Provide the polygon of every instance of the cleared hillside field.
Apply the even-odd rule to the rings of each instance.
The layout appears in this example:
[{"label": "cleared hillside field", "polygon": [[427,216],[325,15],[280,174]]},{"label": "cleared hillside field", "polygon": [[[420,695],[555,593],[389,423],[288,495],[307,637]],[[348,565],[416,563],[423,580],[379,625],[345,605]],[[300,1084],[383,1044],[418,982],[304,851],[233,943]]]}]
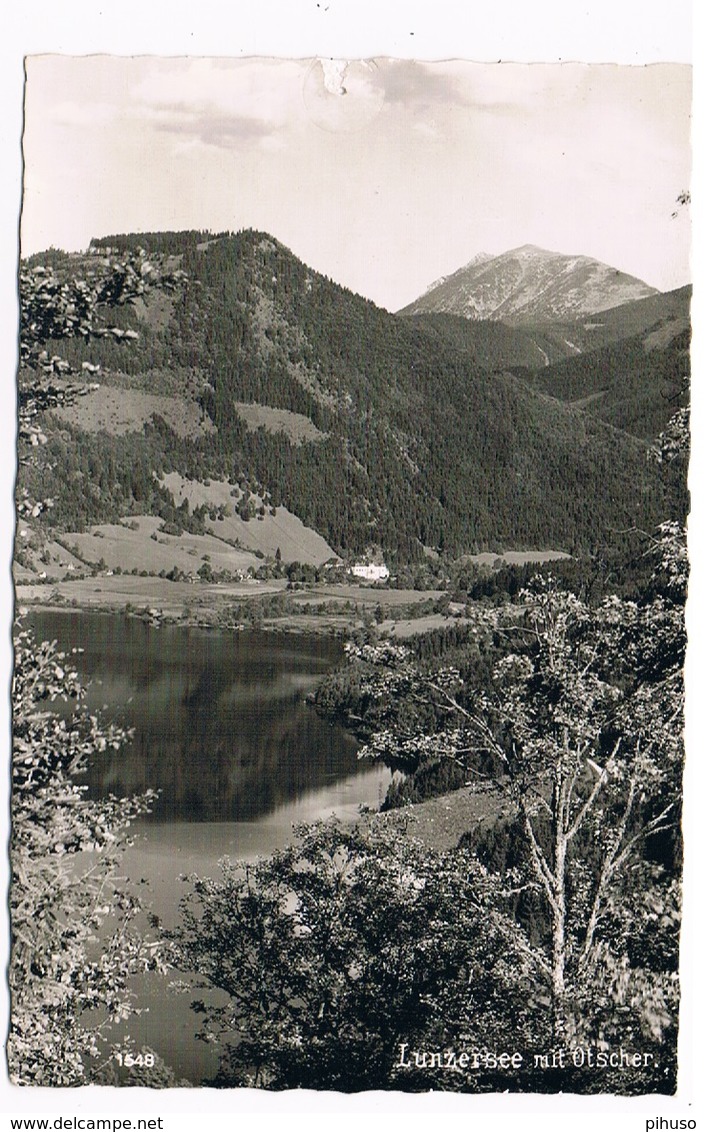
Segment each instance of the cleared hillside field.
[{"label": "cleared hillside field", "polygon": [[469,556],[464,556],[464,560],[483,566],[493,566],[499,560],[509,565],[524,565],[530,563],[536,563],[540,564],[569,558],[571,556],[565,552],[549,549],[548,550],[508,551],[497,554],[486,552]]},{"label": "cleared hillside field", "polygon": [[76,548],[79,556],[84,562],[97,563],[103,562],[106,568],[126,570],[136,569],[157,573],[161,570],[170,571],[176,567],[182,572],[196,574],[206,561],[214,571],[247,571],[249,567],[259,568],[260,560],[251,552],[231,547],[212,535],[195,535],[184,532],[178,536],[160,533],[161,520],[157,517],[143,516],[131,520],[131,524],[102,524],[92,527],[88,532],[68,533],[61,540],[70,548]]},{"label": "cleared hillside field", "polygon": [[252,431],[262,428],[271,433],[284,433],[294,444],[325,439],[327,434],[318,429],[309,418],[302,414],[283,409],[271,407],[257,403],[235,401],[234,406],[238,414],[245,422],[248,428]]},{"label": "cleared hillside field", "polygon": [[[235,511],[243,493],[225,480],[211,480],[207,484],[183,477],[179,473],[173,472],[164,476],[160,482],[170,491],[178,507],[186,497],[191,510],[203,505],[215,509],[221,506],[227,512],[223,518],[206,520],[206,525],[216,536],[238,543],[244,548],[274,557],[279,549],[282,561],[286,563],[295,561],[318,566],[335,556],[335,552],[321,535],[307,526],[285,507],[277,507],[275,515],[265,506],[265,514],[245,520]],[[251,497],[256,510],[263,505],[262,497],[253,493]]]},{"label": "cleared hillside field", "polygon": [[120,435],[130,432],[141,432],[144,425],[152,420],[155,414],[162,417],[178,436],[191,438],[212,433],[214,428],[197,403],[191,400],[110,385],[101,386],[72,405],[53,410],[55,417],[89,433],[105,432],[111,435]]}]

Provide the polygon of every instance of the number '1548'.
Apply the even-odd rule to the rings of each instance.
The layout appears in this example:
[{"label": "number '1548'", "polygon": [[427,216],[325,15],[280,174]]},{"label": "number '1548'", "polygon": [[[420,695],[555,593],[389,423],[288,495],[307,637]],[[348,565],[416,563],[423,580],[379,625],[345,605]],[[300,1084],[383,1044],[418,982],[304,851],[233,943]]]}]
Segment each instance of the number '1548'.
[{"label": "number '1548'", "polygon": [[128,1068],[135,1067],[153,1067],[155,1064],[155,1056],[153,1053],[137,1054],[115,1052],[114,1057],[120,1065]]}]

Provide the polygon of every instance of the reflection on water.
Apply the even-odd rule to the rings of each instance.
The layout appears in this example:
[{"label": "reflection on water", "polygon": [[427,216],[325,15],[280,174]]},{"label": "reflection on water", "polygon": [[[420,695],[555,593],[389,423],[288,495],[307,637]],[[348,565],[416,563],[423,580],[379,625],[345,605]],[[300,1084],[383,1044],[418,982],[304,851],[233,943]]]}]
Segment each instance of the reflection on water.
[{"label": "reflection on water", "polygon": [[92,792],[135,793],[150,787],[161,791],[151,819],[155,821],[251,822],[303,796],[359,772],[353,737],[323,720],[305,703],[305,694],[341,655],[341,646],[331,639],[252,632],[228,633],[167,626],[157,629],[139,620],[121,617],[64,613],[38,613],[27,618],[41,638],[57,638],[62,649],[83,648],[76,660],[81,676],[91,680],[87,701],[91,709],[103,709],[106,717],[119,720],[135,731],[133,741],[119,752],[109,752],[91,769],[89,780]]},{"label": "reflection on water", "polygon": [[[136,884],[153,911],[167,925],[175,922],[179,900],[185,891],[183,874],[216,875],[221,857],[248,858],[266,854],[292,840],[292,825],[330,816],[353,820],[361,803],[378,808],[391,777],[385,768],[357,762],[355,741],[343,729],[321,720],[303,697],[342,655],[340,644],[327,638],[249,632],[229,633],[168,626],[156,628],[137,619],[62,611],[27,614],[25,624],[41,639],[56,639],[63,650],[82,648],[75,663],[84,681],[91,680],[86,705],[134,730],[133,740],[120,751],[101,756],[89,775],[91,792],[125,794],[155,787],[161,794],[151,816],[137,824],[135,840],[124,859],[126,875]],[[124,1027],[137,1046],[153,1047],[176,1072],[196,1083],[215,1072],[216,1052],[193,1038],[198,1024],[189,1007],[190,995],[175,996],[159,976],[144,976],[134,982],[142,1014]]]},{"label": "reflection on water", "polygon": [[248,861],[291,843],[293,825],[326,819],[334,813],[340,819],[354,821],[362,803],[377,809],[384,797],[390,775],[384,768],[375,766],[360,774],[339,780],[327,788],[313,790],[253,822],[186,822],[154,823],[139,829],[133,845],[125,855],[126,870],[134,881],[148,880],[151,888],[151,908],[168,927],[174,922],[175,909],[185,890],[179,876],[194,874],[218,876],[220,860],[224,857]]}]

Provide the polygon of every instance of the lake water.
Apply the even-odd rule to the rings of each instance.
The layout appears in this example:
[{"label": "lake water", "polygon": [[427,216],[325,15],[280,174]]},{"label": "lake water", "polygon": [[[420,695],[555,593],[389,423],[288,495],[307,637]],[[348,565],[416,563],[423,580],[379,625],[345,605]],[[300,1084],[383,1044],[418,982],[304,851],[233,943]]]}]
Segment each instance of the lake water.
[{"label": "lake water", "polygon": [[[152,814],[139,823],[134,844],[125,857],[126,874],[136,883],[144,880],[152,910],[167,924],[174,922],[179,898],[185,890],[182,874],[216,875],[222,856],[244,859],[266,854],[290,841],[293,824],[331,816],[354,820],[361,803],[378,808],[391,778],[387,769],[358,762],[356,741],[345,731],[322,720],[304,698],[342,654],[340,643],[326,637],[246,631],[230,633],[169,626],[157,627],[130,617],[53,611],[28,614],[24,621],[42,639],[56,639],[63,650],[81,648],[75,664],[88,686],[87,707],[134,730],[133,740],[120,751],[101,756],[89,773],[90,793],[123,795],[151,788],[161,791]],[[177,1072],[197,1081],[215,1069],[215,1054],[193,1038],[197,1023],[188,1006],[189,996],[173,996],[157,977],[137,983],[141,1006],[150,1008],[126,1027],[136,1043],[152,1046]]]}]

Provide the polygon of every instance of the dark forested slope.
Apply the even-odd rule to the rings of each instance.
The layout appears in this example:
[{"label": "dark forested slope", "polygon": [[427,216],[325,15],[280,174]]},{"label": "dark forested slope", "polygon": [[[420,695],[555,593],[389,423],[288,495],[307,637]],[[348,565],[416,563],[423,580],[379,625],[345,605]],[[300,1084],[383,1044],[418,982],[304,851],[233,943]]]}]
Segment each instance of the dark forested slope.
[{"label": "dark forested slope", "polygon": [[[88,256],[69,257],[51,270],[81,276],[103,255],[141,255],[148,279],[156,261],[169,284],[109,308],[111,333],[46,335],[45,348],[79,372],[85,363],[101,366],[99,382],[195,403],[209,428],[177,430],[158,413],[149,424],[116,435],[80,433],[69,421],[59,430],[45,418],[48,441],[24,476],[55,501],[47,522],[72,524],[152,509],[170,518],[169,495],[155,485],[154,472],[179,471],[194,478],[227,477],[268,489],[273,505],[285,504],[344,555],[377,545],[400,560],[417,559],[425,545],[453,554],[473,549],[588,546],[629,525],[652,526],[668,512],[663,489],[645,457],[645,442],[556,399],[519,377],[486,369],[457,341],[429,329],[422,320],[395,317],[308,268],[268,234],[247,231],[236,234],[166,233],[108,237]],[[248,405],[280,410],[268,418],[260,409],[256,428]],[[37,359],[27,358],[24,377],[30,377]]]},{"label": "dark forested slope", "polygon": [[668,318],[653,325],[649,330],[623,339],[573,358],[556,363],[532,374],[530,379],[533,387],[574,405],[636,436],[648,439],[662,431],[673,414],[682,404],[687,394],[690,370],[690,328],[687,319]]}]

